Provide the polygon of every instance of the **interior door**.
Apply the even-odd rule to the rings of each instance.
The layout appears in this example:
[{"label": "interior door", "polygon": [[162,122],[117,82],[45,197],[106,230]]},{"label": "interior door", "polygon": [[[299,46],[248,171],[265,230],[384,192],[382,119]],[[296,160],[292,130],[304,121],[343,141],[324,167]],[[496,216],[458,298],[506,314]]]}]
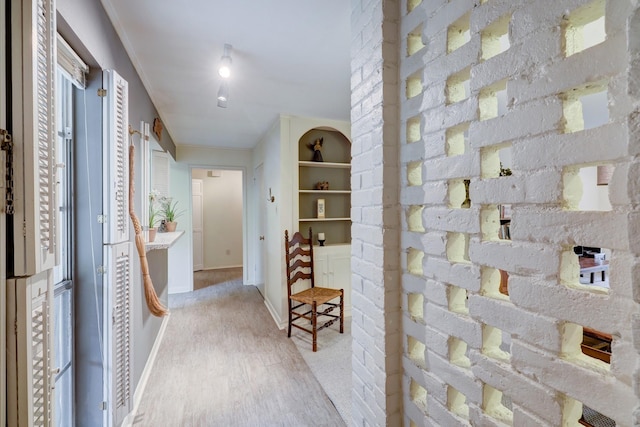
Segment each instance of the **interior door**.
[{"label": "interior door", "polygon": [[199,179],[192,179],[192,207],[193,241],[193,271],[198,271],[204,269],[203,260],[203,180]]},{"label": "interior door", "polygon": [[256,205],[258,208],[258,218],[256,222],[256,238],[258,241],[256,247],[255,278],[256,286],[264,298],[265,295],[265,273],[264,269],[266,264],[266,258],[265,243],[264,239],[266,226],[266,214],[267,210],[266,201],[266,195],[264,183],[264,167],[261,163],[254,171],[254,175],[256,194]]}]

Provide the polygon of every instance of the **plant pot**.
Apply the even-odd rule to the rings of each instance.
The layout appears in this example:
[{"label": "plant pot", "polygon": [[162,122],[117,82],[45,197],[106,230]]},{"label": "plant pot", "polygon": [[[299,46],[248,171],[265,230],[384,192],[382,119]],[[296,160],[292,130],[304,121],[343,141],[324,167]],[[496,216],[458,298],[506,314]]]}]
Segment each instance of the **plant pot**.
[{"label": "plant pot", "polygon": [[173,232],[175,231],[177,226],[177,222],[173,221],[171,222],[165,222],[165,230],[168,232]]},{"label": "plant pot", "polygon": [[155,239],[157,231],[157,228],[153,227],[154,228],[149,228],[147,231],[147,241],[149,242],[153,242]]}]

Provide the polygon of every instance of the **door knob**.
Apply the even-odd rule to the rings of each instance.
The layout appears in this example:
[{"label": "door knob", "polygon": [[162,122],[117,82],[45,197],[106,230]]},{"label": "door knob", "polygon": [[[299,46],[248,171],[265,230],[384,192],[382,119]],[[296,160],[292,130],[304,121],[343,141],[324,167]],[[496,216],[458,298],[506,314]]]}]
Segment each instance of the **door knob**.
[{"label": "door knob", "polygon": [[260,236],[259,239],[260,240],[264,240],[264,236]]}]

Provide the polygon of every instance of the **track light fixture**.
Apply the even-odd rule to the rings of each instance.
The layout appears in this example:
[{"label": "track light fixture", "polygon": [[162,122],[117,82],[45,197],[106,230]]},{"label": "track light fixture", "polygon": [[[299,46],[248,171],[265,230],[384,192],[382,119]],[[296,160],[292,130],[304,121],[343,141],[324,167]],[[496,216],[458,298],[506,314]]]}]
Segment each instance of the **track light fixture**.
[{"label": "track light fixture", "polygon": [[232,47],[229,43],[224,45],[224,50],[220,65],[218,72],[220,76],[226,79],[230,77],[232,60],[231,57]]},{"label": "track light fixture", "polygon": [[227,107],[227,103],[229,96],[229,88],[228,83],[227,81],[223,81],[219,89],[217,96],[217,105],[222,108],[226,108]]},{"label": "track light fixture", "polygon": [[232,61],[231,57],[232,47],[229,43],[224,45],[224,50],[218,70],[218,74],[223,78],[217,96],[217,106],[223,108],[227,108],[227,104],[229,96],[229,85],[228,80],[231,74],[231,67]]}]

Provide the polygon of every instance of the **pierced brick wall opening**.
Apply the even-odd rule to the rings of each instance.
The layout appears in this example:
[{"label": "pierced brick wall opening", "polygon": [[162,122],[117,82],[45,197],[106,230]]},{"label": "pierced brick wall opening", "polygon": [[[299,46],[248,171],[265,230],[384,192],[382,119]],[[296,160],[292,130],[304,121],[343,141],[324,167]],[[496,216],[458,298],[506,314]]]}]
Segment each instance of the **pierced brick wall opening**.
[{"label": "pierced brick wall opening", "polygon": [[468,346],[466,342],[458,338],[454,337],[449,337],[448,343],[449,351],[449,361],[453,364],[460,367],[468,369],[471,366],[471,362],[468,356]]},{"label": "pierced brick wall opening", "polygon": [[470,263],[469,254],[469,235],[465,233],[458,233],[448,232],[447,237],[446,250],[447,258],[450,262],[457,263]]},{"label": "pierced brick wall opening", "polygon": [[[601,373],[608,373],[610,370],[610,358],[612,355],[609,342],[609,362],[602,360],[604,356],[591,350],[599,350],[592,347],[600,345],[593,344],[590,338],[590,334],[585,342],[584,326],[569,322],[565,322],[562,328],[562,341],[560,357],[565,360],[579,366]],[[604,336],[608,334],[598,331],[594,331]],[[589,335],[593,330],[587,329]]]},{"label": "pierced brick wall opening", "polygon": [[503,16],[481,31],[482,60],[487,60],[504,52],[509,49],[510,45],[509,34],[509,26],[511,19],[511,13]]},{"label": "pierced brick wall opening", "polygon": [[425,47],[422,38],[422,26],[419,26],[409,33],[407,37],[407,56],[410,56],[416,53]]},{"label": "pierced brick wall opening", "polygon": [[511,170],[512,158],[512,144],[508,143],[482,147],[480,151],[481,155],[481,178],[494,178],[512,175],[513,171]]},{"label": "pierced brick wall opening", "polygon": [[607,83],[606,81],[598,81],[577,87],[567,91],[560,95],[563,103],[564,133],[572,133],[595,128],[603,125],[609,122],[609,105]]},{"label": "pierced brick wall opening", "polygon": [[446,93],[447,103],[451,104],[459,102],[469,98],[470,94],[470,66],[461,71],[448,77],[446,85]]},{"label": "pierced brick wall opening", "polygon": [[425,388],[421,386],[418,382],[411,378],[410,383],[410,400],[423,412],[427,412],[427,392]]},{"label": "pierced brick wall opening", "polygon": [[563,425],[582,425],[590,427],[609,427],[616,426],[615,421],[578,401],[567,396],[564,397],[563,412]]},{"label": "pierced brick wall opening", "polygon": [[605,0],[595,0],[573,11],[563,18],[563,45],[565,56],[570,56],[583,51],[591,47],[604,42],[606,38],[605,17],[605,8],[606,4]]},{"label": "pierced brick wall opening", "polygon": [[471,201],[469,192],[470,180],[466,179],[453,179],[448,181],[448,191],[449,207],[455,209],[468,209],[471,205]]},{"label": "pierced brick wall opening", "polygon": [[410,99],[421,94],[423,91],[422,73],[420,72],[412,75],[407,78],[406,85],[406,95],[407,99]]},{"label": "pierced brick wall opening", "polygon": [[425,253],[424,252],[414,248],[409,248],[407,255],[407,271],[411,274],[418,276],[423,276],[423,264],[422,264]]},{"label": "pierced brick wall opening", "polygon": [[479,97],[479,104],[480,120],[487,120],[505,115],[508,109],[507,104],[507,80],[504,79],[480,90]]},{"label": "pierced brick wall opening", "polygon": [[448,27],[447,34],[447,53],[450,53],[463,46],[470,41],[470,12],[460,18]]},{"label": "pierced brick wall opening", "polygon": [[411,143],[419,141],[421,138],[421,133],[420,128],[421,122],[420,117],[414,117],[407,120],[406,129],[406,142]]},{"label": "pierced brick wall opening", "polygon": [[565,245],[562,250],[560,264],[560,282],[570,288],[598,294],[605,295],[609,293],[610,265],[612,254],[611,249],[594,246],[578,245]]},{"label": "pierced brick wall opening", "polygon": [[409,186],[420,186],[423,184],[422,179],[422,161],[416,161],[414,162],[409,162],[407,165],[407,178]]},{"label": "pierced brick wall opening", "polygon": [[469,314],[468,299],[468,295],[466,289],[451,285],[448,285],[448,309],[453,312],[460,314],[467,315]]},{"label": "pierced brick wall opening", "polygon": [[446,155],[450,157],[464,154],[468,150],[469,144],[469,135],[468,131],[469,127],[469,123],[464,123],[447,129],[445,137]]},{"label": "pierced brick wall opening", "polygon": [[415,321],[417,320],[422,321],[424,320],[424,295],[417,293],[410,293],[407,295],[408,303],[408,311],[411,318]]},{"label": "pierced brick wall opening", "polygon": [[449,385],[447,388],[447,406],[450,411],[454,414],[466,420],[470,419],[469,418],[469,408],[466,402],[466,396],[458,391],[453,387]]},{"label": "pierced brick wall opening", "polygon": [[483,338],[482,353],[491,358],[492,358],[504,361],[509,361],[511,356],[510,353],[511,337],[505,332],[495,327],[485,324],[484,323],[482,330]]},{"label": "pierced brick wall opening", "polygon": [[416,232],[424,232],[425,230],[422,219],[422,215],[424,208],[424,206],[411,205],[407,212],[407,223],[409,231]]},{"label": "pierced brick wall opening", "polygon": [[[609,195],[608,177],[613,173],[613,169],[608,164],[604,164],[598,165],[572,165],[563,169],[563,208],[567,210],[582,211],[612,211]],[[599,178],[604,180],[607,184],[598,184]],[[600,177],[599,174],[599,167],[604,169],[600,169]]]},{"label": "pierced brick wall opening", "polygon": [[492,387],[484,383],[483,390],[483,410],[487,415],[508,425],[513,425],[513,412],[503,404],[503,392]]},{"label": "pierced brick wall opening", "polygon": [[492,267],[481,267],[481,288],[480,293],[485,296],[502,300],[509,300],[508,283],[508,274],[506,271],[497,269]]},{"label": "pierced brick wall opening", "polygon": [[408,0],[407,3],[407,11],[408,13],[412,11],[419,5],[422,3],[422,0]]},{"label": "pierced brick wall opening", "polygon": [[424,369],[426,366],[425,352],[426,348],[425,344],[421,342],[415,338],[411,336],[407,336],[407,352],[409,359],[413,361],[416,365]]}]

